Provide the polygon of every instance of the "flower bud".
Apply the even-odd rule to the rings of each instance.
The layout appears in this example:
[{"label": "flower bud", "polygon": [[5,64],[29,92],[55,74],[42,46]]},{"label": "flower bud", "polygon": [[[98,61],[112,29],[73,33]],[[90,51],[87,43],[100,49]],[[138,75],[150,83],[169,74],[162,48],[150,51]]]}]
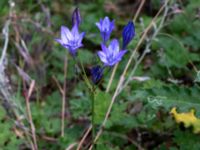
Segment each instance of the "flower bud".
[{"label": "flower bud", "polygon": [[101,79],[103,75],[103,68],[102,68],[98,65],[93,67],[92,66],[91,72],[92,78],[92,82],[95,84],[97,84]]},{"label": "flower bud", "polygon": [[79,26],[81,22],[81,17],[80,13],[79,8],[77,8],[73,11],[72,18],[72,25],[74,26],[76,23],[78,27]]},{"label": "flower bud", "polygon": [[134,23],[131,21],[129,21],[127,25],[123,28],[122,37],[123,35],[123,48],[124,50],[133,38],[135,35],[135,30]]}]

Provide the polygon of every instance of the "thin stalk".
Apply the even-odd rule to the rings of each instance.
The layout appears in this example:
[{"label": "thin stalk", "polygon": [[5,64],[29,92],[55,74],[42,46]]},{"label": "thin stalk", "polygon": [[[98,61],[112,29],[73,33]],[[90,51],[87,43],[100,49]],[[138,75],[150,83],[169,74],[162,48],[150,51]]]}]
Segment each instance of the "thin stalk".
[{"label": "thin stalk", "polygon": [[35,83],[34,79],[31,83],[28,93],[29,94],[25,97],[26,103],[26,107],[28,118],[29,123],[31,127],[32,137],[34,146],[34,150],[38,150],[37,141],[35,131],[35,127],[33,122],[32,117],[30,106],[30,102],[29,102],[31,94],[32,94],[35,84]]},{"label": "thin stalk", "polygon": [[139,6],[139,8],[138,8],[133,20],[135,22],[137,19],[139,15],[144,4],[146,0],[142,0]]},{"label": "thin stalk", "polygon": [[[92,93],[92,145],[94,143],[95,133],[95,91],[91,91]],[[94,89],[94,88],[93,87],[93,89]]]},{"label": "thin stalk", "polygon": [[61,137],[64,137],[65,129],[65,113],[66,99],[66,82],[67,68],[67,59],[65,56],[64,63],[64,81],[63,88],[62,92],[63,90],[62,95],[62,105],[61,120]]},{"label": "thin stalk", "polygon": [[[83,72],[83,78],[87,86],[90,91],[93,91],[93,87],[90,82],[88,78],[85,70],[83,65],[81,61],[78,61],[78,66],[79,64]],[[76,62],[76,59],[75,60]]]},{"label": "thin stalk", "polygon": [[137,60],[132,71],[131,70],[131,74],[130,74],[128,79],[127,80],[120,88],[118,92],[119,93],[126,87],[131,80],[133,75],[137,69],[139,65],[145,56],[148,52],[150,50],[146,49],[145,50],[142,54],[138,61]]},{"label": "thin stalk", "polygon": [[79,146],[78,144],[77,150],[80,150],[82,146],[83,143],[88,135],[92,129],[92,125],[91,124],[87,130],[79,143]]},{"label": "thin stalk", "polygon": [[[91,93],[92,101],[92,116],[93,116],[91,120],[93,120],[91,124],[82,138],[78,145],[77,150],[80,150],[82,146],[83,143],[90,132],[92,129],[92,138],[93,136],[92,141],[92,145],[94,142],[94,137],[96,133],[95,130],[95,125],[94,121],[95,115],[94,111],[95,109],[94,103],[95,105],[95,93],[96,89],[98,86],[102,81],[102,79],[101,79],[98,84],[94,86],[93,84],[92,88],[93,90],[91,91],[92,95]],[[107,73],[111,70],[109,69]],[[104,67],[103,69],[105,69]]]},{"label": "thin stalk", "polygon": [[[94,86],[94,85],[91,84],[88,78],[84,68],[83,64],[80,60],[76,61],[78,59],[74,58],[74,61],[78,63],[79,67],[80,66],[83,73],[82,76],[83,74],[83,78],[87,86],[91,93],[91,100],[92,104],[91,111],[91,121],[92,125],[90,130],[89,129],[88,132],[89,134],[89,131],[92,130],[92,143],[93,145],[95,134],[95,119],[94,121],[95,117],[95,90],[96,90]],[[77,149],[80,149],[82,144],[81,142],[80,144],[79,144]],[[85,137],[86,139],[87,134]]]},{"label": "thin stalk", "polygon": [[113,72],[112,70],[111,78],[110,76],[109,82],[106,89],[106,93],[108,93],[112,84],[116,71],[118,67],[118,62],[114,67]]},{"label": "thin stalk", "polygon": [[5,24],[5,27],[3,29],[3,33],[5,36],[5,41],[1,56],[0,61],[0,65],[4,64],[3,63],[4,58],[5,59],[6,54],[9,41],[9,30],[10,22],[12,21],[8,20],[7,20]]}]

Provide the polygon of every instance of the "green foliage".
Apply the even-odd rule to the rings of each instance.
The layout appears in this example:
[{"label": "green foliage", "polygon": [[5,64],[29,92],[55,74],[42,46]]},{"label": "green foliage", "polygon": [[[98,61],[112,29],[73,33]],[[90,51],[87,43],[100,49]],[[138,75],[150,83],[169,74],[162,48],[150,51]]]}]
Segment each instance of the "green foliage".
[{"label": "green foliage", "polygon": [[107,110],[111,100],[111,96],[107,93],[99,91],[98,90],[95,94],[94,104],[95,110],[94,109],[95,116],[94,114],[95,118],[95,122],[96,124],[100,124],[103,120],[105,116]]},{"label": "green foliage", "polygon": [[198,82],[200,82],[200,71],[198,71],[197,74],[195,81]]},{"label": "green foliage", "polygon": [[200,143],[198,142],[197,142],[199,138],[199,136],[191,133],[192,132],[187,131],[183,132],[183,131],[178,130],[176,131],[175,131],[174,135],[174,139],[173,137],[175,144],[177,144],[179,147],[179,149],[184,150],[196,150],[200,149]]},{"label": "green foliage", "polygon": [[177,86],[172,84],[170,85],[166,85],[164,84],[160,86],[158,86],[157,81],[151,81],[151,80],[146,83],[143,86],[142,90],[137,90],[133,92],[134,98],[142,98],[147,102],[154,108],[156,109],[159,107],[163,107],[167,109],[168,110],[173,106],[181,107],[180,108],[183,112],[184,110],[186,111],[192,108],[196,108],[197,114],[200,115],[200,111],[199,111],[198,107],[200,107],[200,101],[199,96],[200,88],[197,86],[192,87],[192,88]]},{"label": "green foliage", "polygon": [[20,144],[22,143],[22,139],[20,139],[15,135],[14,134],[12,129],[13,125],[11,121],[6,117],[6,114],[3,108],[0,105],[0,132],[1,130],[0,139],[0,148],[1,146],[0,150],[3,146],[3,150],[7,150],[19,148]]},{"label": "green foliage", "polygon": [[[198,55],[193,54],[191,53],[186,49],[179,43],[173,39],[164,37],[160,37],[159,40],[159,47],[162,48],[163,48],[164,52],[160,59],[160,64],[164,65],[163,66],[171,67],[182,68],[186,66],[189,60],[192,61],[198,61]],[[179,55],[176,55],[177,54]]]},{"label": "green foliage", "polygon": [[83,82],[79,82],[79,83],[76,87],[76,88],[73,92],[73,94],[74,98],[70,99],[70,107],[72,114],[74,118],[87,117],[87,115],[89,115],[91,111],[90,112],[91,108],[91,100],[89,96],[89,91],[86,87],[85,89],[85,84]]}]

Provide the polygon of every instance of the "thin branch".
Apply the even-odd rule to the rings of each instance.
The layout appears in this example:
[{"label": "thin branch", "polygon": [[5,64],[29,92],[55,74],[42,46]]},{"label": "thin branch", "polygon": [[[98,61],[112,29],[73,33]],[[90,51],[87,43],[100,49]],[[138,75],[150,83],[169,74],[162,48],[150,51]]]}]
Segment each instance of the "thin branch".
[{"label": "thin branch", "polygon": [[3,29],[3,33],[5,37],[5,41],[4,46],[2,52],[2,54],[0,60],[0,68],[3,64],[3,62],[5,58],[7,50],[9,39],[9,32],[10,20],[7,20]]},{"label": "thin branch", "polygon": [[145,0],[142,0],[140,4],[139,8],[138,8],[133,20],[135,22],[137,19],[140,13],[143,6],[145,2]]},{"label": "thin branch", "polygon": [[61,86],[55,76],[52,77],[56,84],[61,94],[63,95],[63,90]]},{"label": "thin branch", "polygon": [[82,146],[83,143],[88,135],[92,129],[92,125],[90,125],[83,137],[79,143],[78,148],[77,146],[77,150],[80,150]]},{"label": "thin branch", "polygon": [[22,23],[25,22],[31,23],[32,24],[37,28],[38,28],[43,32],[45,32],[51,35],[55,35],[54,34],[51,30],[47,28],[42,26],[40,23],[33,20],[29,18],[23,18],[21,19]]},{"label": "thin branch", "polygon": [[109,82],[106,89],[106,93],[108,93],[112,84],[116,71],[118,67],[118,62],[114,67],[113,72],[112,70],[111,78],[110,76]]},{"label": "thin branch", "polygon": [[30,101],[29,103],[30,97],[31,95],[35,86],[35,82],[33,79],[30,85],[30,87],[28,93],[25,97],[26,101],[26,108],[28,117],[29,123],[31,127],[32,136],[34,144],[34,150],[38,150],[37,141],[35,131],[35,127],[33,122],[32,117],[30,106]]},{"label": "thin branch", "polygon": [[66,83],[67,69],[67,57],[65,57],[64,60],[64,81],[63,88],[62,92],[63,90],[62,95],[62,112],[61,117],[62,115],[61,122],[61,137],[64,137],[65,125],[65,113],[66,99]]},{"label": "thin branch", "polygon": [[73,143],[69,145],[65,150],[73,150],[73,149],[77,144],[78,143]]}]

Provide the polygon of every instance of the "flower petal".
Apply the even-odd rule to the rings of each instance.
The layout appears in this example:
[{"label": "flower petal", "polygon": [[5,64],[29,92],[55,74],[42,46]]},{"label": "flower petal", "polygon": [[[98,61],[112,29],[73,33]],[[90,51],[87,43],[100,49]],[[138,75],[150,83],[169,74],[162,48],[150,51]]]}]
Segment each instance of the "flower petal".
[{"label": "flower petal", "polygon": [[122,50],[117,54],[116,59],[116,60],[121,61],[121,60],[123,56],[127,51],[128,50]]},{"label": "flower petal", "polygon": [[67,43],[71,38],[72,40],[72,35],[70,31],[67,27],[63,26],[61,26],[61,41],[62,39],[63,43]]},{"label": "flower petal", "polygon": [[116,60],[118,59],[114,60],[108,64],[110,65],[108,66],[112,66],[118,63],[120,60]]},{"label": "flower petal", "polygon": [[107,56],[108,52],[109,52],[107,47],[105,47],[107,46],[102,43],[101,46],[101,48],[105,55],[106,54]]},{"label": "flower petal", "polygon": [[83,32],[79,35],[78,44],[81,44],[82,40],[85,35],[85,32]]},{"label": "flower petal", "polygon": [[119,52],[112,61],[110,61],[108,65],[111,66],[115,65],[116,64],[120,61],[121,61],[121,60],[123,56],[127,51],[128,50],[123,50]]},{"label": "flower petal", "polygon": [[94,24],[96,24],[96,25],[99,29],[101,32],[101,24],[98,22]]},{"label": "flower petal", "polygon": [[79,36],[78,27],[78,26],[79,25],[75,24],[74,25],[71,31],[72,35],[75,41]]},{"label": "flower petal", "polygon": [[97,53],[102,62],[106,64],[109,62],[107,61],[105,53],[101,52],[103,51],[98,51]]},{"label": "flower petal", "polygon": [[110,33],[108,32],[101,32],[101,36],[104,44],[105,43],[107,42],[105,41],[108,41],[110,37]]},{"label": "flower petal", "polygon": [[110,24],[110,19],[106,16],[103,21],[102,24],[102,30],[106,32],[110,31],[109,30]]},{"label": "flower petal", "polygon": [[64,42],[60,39],[58,38],[54,38],[56,39],[54,40],[62,45],[63,43]]},{"label": "flower petal", "polygon": [[118,53],[119,51],[119,43],[117,39],[113,39],[110,44],[108,48],[110,52],[112,52],[115,57]]},{"label": "flower petal", "polygon": [[112,31],[115,27],[115,21],[113,20],[110,24],[110,32],[112,32]]}]

